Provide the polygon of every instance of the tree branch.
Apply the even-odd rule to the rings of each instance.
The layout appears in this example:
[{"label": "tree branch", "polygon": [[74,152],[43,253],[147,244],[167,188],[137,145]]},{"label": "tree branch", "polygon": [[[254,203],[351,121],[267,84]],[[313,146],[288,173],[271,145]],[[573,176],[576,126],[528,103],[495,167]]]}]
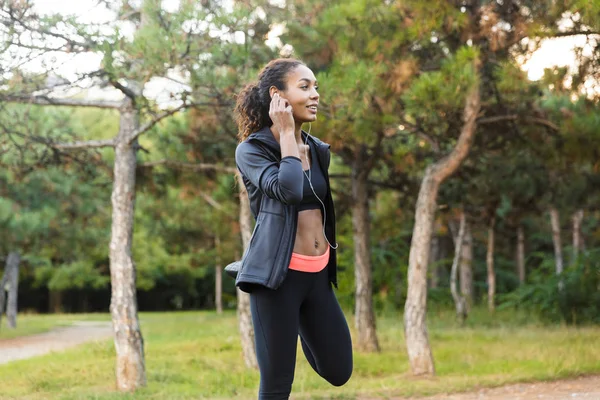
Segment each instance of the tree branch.
[{"label": "tree branch", "polygon": [[527,117],[526,120],[530,121],[537,124],[543,125],[555,131],[559,131],[559,127],[550,121],[547,120],[542,118],[532,117]]},{"label": "tree branch", "polygon": [[600,32],[585,30],[578,30],[576,31],[559,32],[553,33],[551,34],[550,38],[555,37],[565,37],[583,35],[589,36],[590,35],[600,35]]},{"label": "tree branch", "polygon": [[232,173],[236,173],[237,169],[232,167],[214,164],[200,163],[192,163],[169,160],[164,159],[161,160],[139,164],[139,167],[153,167],[161,165],[183,169],[189,169],[195,171],[200,171],[213,170],[219,172]]},{"label": "tree branch", "polygon": [[481,118],[477,120],[477,124],[486,124],[498,122],[503,121],[510,121],[517,120],[518,116],[516,115],[499,115],[497,116],[488,117],[484,118]]},{"label": "tree branch", "polygon": [[[370,179],[368,179],[367,182],[370,186],[371,185],[381,188],[395,190],[400,190],[402,186],[401,184],[395,185],[391,183],[390,184],[387,180],[385,181],[381,181]],[[347,174],[339,173],[335,173],[328,176],[332,179],[351,179],[351,175]]]},{"label": "tree branch", "polygon": [[129,97],[132,101],[135,101],[137,96],[135,92],[132,90],[123,85],[119,82],[118,81],[113,79],[109,79],[110,84],[118,90],[122,92],[125,96]]},{"label": "tree branch", "polygon": [[347,174],[336,173],[328,175],[330,178],[341,179],[351,179],[351,175]]},{"label": "tree branch", "polygon": [[[518,120],[519,116],[514,114],[510,115],[501,115],[483,118],[478,119],[477,122],[479,124],[488,124],[503,121],[514,121]],[[524,120],[530,122],[548,127],[556,131],[559,131],[559,127],[550,121],[542,118],[534,117],[524,117]]]},{"label": "tree branch", "polygon": [[220,204],[209,195],[207,193],[203,192],[199,192],[200,196],[208,203],[213,207],[220,211],[224,211],[224,209],[222,205]]},{"label": "tree branch", "polygon": [[[26,30],[38,33],[42,35],[47,35],[56,38],[61,39],[68,43],[71,47],[71,51],[74,51],[77,46],[81,49],[85,51],[89,51],[96,43],[87,38],[88,42],[80,42],[72,38],[60,33],[51,31],[50,29],[44,29],[41,27],[36,28],[30,25],[26,24],[24,20],[17,17],[13,9],[10,8],[6,11],[12,21],[16,22],[22,27]],[[3,24],[10,28],[5,21]]]},{"label": "tree branch", "polygon": [[439,154],[440,150],[439,143],[429,135],[423,132],[419,131],[416,132],[416,133],[418,137],[419,137],[429,143],[434,153]]},{"label": "tree branch", "polygon": [[456,171],[456,170],[467,156],[473,142],[475,133],[477,126],[477,119],[481,106],[481,102],[479,82],[477,82],[471,89],[466,99],[463,114],[463,123],[459,137],[455,146],[451,153],[438,161],[432,166],[433,170],[433,177],[438,184],[444,181],[450,175]]},{"label": "tree branch", "polygon": [[132,143],[134,141],[142,134],[146,132],[155,126],[159,122],[164,119],[191,105],[184,102],[183,104],[175,108],[168,111],[162,113],[157,116],[150,121],[143,125],[131,134],[130,138],[128,139],[128,143]]},{"label": "tree branch", "polygon": [[82,107],[104,108],[111,109],[118,109],[122,103],[115,101],[87,100],[80,99],[60,98],[53,98],[46,96],[37,96],[15,95],[10,95],[6,96],[1,96],[0,101],[26,104],[49,105],[61,106]]},{"label": "tree branch", "polygon": [[115,142],[113,138],[108,140],[97,140],[77,142],[67,143],[50,143],[51,147],[58,149],[70,150],[81,149],[99,148],[108,147],[115,147]]}]

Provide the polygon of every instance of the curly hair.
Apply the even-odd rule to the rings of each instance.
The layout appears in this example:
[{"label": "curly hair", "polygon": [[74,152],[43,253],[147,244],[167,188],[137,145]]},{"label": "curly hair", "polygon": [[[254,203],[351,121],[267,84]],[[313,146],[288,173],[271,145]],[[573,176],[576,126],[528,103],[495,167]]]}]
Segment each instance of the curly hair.
[{"label": "curly hair", "polygon": [[236,122],[238,126],[238,138],[240,142],[244,140],[252,133],[272,124],[269,114],[270,103],[271,99],[269,91],[270,87],[274,86],[281,90],[286,90],[286,80],[288,73],[298,66],[306,64],[296,59],[280,59],[271,60],[261,71],[258,77],[258,81],[247,85],[238,94],[234,111]]}]

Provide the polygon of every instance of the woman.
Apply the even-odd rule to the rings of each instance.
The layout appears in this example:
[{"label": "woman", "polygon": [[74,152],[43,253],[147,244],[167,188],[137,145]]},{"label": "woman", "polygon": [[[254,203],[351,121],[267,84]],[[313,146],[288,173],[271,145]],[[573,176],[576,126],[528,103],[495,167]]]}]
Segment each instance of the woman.
[{"label": "woman", "polygon": [[236,150],[236,163],[248,192],[251,210],[256,220],[254,231],[236,278],[236,285],[250,294],[257,355],[261,377],[259,399],[289,399],[294,375],[298,335],[300,335],[303,352],[313,369],[331,384],[340,386],[349,380],[353,368],[351,339],[347,323],[331,287],[336,284],[336,263],[335,218],[328,173],[330,158],[329,146],[301,129],[303,123],[316,121],[319,99],[317,82],[312,71],[299,60],[277,59],[268,63],[259,75],[257,83],[246,86],[238,96],[235,112],[239,128],[240,143]]}]

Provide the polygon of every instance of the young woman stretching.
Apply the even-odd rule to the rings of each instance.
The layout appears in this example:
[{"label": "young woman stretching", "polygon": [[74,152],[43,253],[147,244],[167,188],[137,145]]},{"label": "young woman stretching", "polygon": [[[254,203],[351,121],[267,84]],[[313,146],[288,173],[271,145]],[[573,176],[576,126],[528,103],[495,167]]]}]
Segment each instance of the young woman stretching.
[{"label": "young woman stretching", "polygon": [[251,210],[256,220],[256,225],[236,279],[236,285],[250,294],[252,315],[260,374],[259,400],[289,399],[294,375],[298,334],[306,358],[316,372],[333,385],[340,386],[347,382],[352,373],[353,365],[351,339],[347,323],[331,287],[337,286],[336,269],[335,216],[329,181],[330,146],[301,129],[302,125],[316,120],[319,101],[318,86],[313,72],[299,60],[278,59],[269,62],[259,74],[258,81],[245,87],[238,96],[235,112],[239,128],[239,144],[236,150],[236,163],[248,192]]}]

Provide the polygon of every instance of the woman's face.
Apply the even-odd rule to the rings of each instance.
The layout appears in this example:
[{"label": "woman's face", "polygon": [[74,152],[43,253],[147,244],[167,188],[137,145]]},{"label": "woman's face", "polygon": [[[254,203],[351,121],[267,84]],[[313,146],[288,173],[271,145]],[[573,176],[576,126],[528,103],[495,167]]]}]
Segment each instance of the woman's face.
[{"label": "woman's face", "polygon": [[318,85],[315,77],[312,71],[307,67],[303,65],[299,65],[287,74],[286,87],[286,91],[280,91],[280,95],[290,103],[294,119],[296,123],[312,122],[317,119],[318,104],[319,102]]}]

